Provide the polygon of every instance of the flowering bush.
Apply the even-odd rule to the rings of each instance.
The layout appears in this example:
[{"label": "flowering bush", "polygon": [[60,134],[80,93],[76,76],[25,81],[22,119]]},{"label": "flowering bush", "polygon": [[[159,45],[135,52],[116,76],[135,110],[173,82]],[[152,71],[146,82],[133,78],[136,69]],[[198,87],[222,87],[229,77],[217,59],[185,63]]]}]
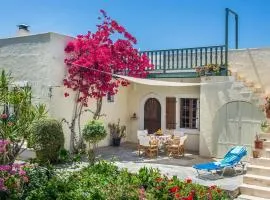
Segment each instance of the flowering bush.
[{"label": "flowering bush", "polygon": [[192,179],[188,178],[185,180],[180,180],[176,177],[170,178],[166,176],[162,176],[158,170],[150,168],[141,168],[137,174],[130,173],[125,169],[119,170],[116,166],[111,163],[102,161],[94,165],[89,166],[79,171],[73,172],[69,174],[57,175],[53,176],[49,181],[44,181],[44,184],[40,185],[28,192],[25,198],[28,200],[37,200],[72,199],[76,200],[87,199],[114,200],[118,199],[139,200],[152,200],[156,199],[177,200],[224,200],[228,198],[224,191],[216,186],[207,187],[192,183]]},{"label": "flowering bush", "polygon": [[180,200],[209,200],[218,199],[216,200],[228,199],[227,195],[221,189],[214,185],[209,187],[207,187],[197,184],[192,183],[192,179],[188,178],[183,181],[178,179],[177,177],[169,178],[166,176],[162,176],[157,170],[142,168],[139,173],[139,175],[144,173],[144,177],[148,177],[146,180],[149,180],[149,176],[152,181],[144,182],[145,195],[144,195],[146,199],[157,199]]},{"label": "flowering bush", "polygon": [[[63,81],[66,88],[76,91],[74,111],[72,119],[70,123],[66,121],[70,129],[70,139],[71,137],[70,150],[73,152],[77,152],[82,144],[83,139],[79,128],[78,135],[75,131],[75,124],[80,124],[80,115],[81,117],[83,107],[88,107],[89,99],[92,98],[96,99],[96,105],[93,111],[89,110],[93,115],[93,119],[97,120],[102,116],[101,112],[102,104],[102,98],[108,94],[113,95],[117,94],[119,87],[129,85],[128,81],[124,79],[115,77],[113,74],[125,75],[144,78],[147,74],[147,70],[152,67],[148,58],[146,55],[141,55],[135,47],[137,42],[135,37],[130,34],[125,28],[116,21],[109,17],[104,10],[100,10],[101,16],[98,20],[102,20],[97,26],[97,32],[89,32],[83,35],[78,35],[77,38],[69,42],[65,48],[66,57],[64,61],[67,68],[67,76]],[[66,92],[63,96],[68,97],[70,93]]]},{"label": "flowering bush", "polygon": [[23,190],[23,185],[29,181],[27,174],[26,176],[26,172],[24,169],[24,165],[20,164],[13,164],[9,165],[1,165],[0,168],[0,190],[1,194],[4,194],[10,198],[8,199],[18,199]]}]

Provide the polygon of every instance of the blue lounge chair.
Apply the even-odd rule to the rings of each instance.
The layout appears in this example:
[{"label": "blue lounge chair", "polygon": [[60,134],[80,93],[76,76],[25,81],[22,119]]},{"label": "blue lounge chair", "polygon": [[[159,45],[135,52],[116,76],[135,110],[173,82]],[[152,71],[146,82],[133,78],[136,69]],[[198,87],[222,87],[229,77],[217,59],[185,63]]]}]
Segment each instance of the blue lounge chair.
[{"label": "blue lounge chair", "polygon": [[[214,171],[215,172],[221,171],[221,177],[223,177],[225,170],[228,168],[234,169],[236,174],[239,175],[237,174],[242,174],[244,171],[245,164],[241,161],[242,158],[247,155],[247,151],[245,147],[243,146],[236,146],[232,148],[231,148],[221,161],[215,162],[211,162],[193,165],[193,169],[194,167],[197,171],[199,179],[200,178],[202,177],[202,174],[200,174],[200,171],[205,171],[209,172],[213,175]],[[240,173],[237,173],[236,168],[237,167],[239,167],[239,165],[242,169]]]}]

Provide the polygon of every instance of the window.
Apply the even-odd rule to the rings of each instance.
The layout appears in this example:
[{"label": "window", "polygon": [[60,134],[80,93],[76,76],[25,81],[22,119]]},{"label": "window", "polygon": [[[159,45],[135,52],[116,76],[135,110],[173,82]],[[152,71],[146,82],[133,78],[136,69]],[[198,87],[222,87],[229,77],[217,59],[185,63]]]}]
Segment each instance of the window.
[{"label": "window", "polygon": [[114,102],[114,95],[113,95],[109,93],[107,95],[107,102],[111,103]]},{"label": "window", "polygon": [[183,128],[196,129],[199,127],[199,123],[198,118],[199,118],[198,99],[188,98],[182,98],[180,102],[180,128]]}]

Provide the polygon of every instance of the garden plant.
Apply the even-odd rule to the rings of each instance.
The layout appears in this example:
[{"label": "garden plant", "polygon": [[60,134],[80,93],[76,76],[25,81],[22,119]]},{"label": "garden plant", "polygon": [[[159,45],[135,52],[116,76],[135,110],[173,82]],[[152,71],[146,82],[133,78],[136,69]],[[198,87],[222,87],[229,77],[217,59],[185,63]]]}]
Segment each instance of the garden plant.
[{"label": "garden plant", "polygon": [[[102,102],[103,97],[108,94],[112,95],[116,95],[120,86],[124,87],[129,84],[127,80],[121,78],[117,78],[114,74],[122,75],[126,75],[134,77],[146,77],[148,69],[152,67],[147,56],[145,55],[141,55],[137,49],[134,46],[137,42],[135,38],[122,26],[116,21],[109,17],[104,10],[101,10],[102,15],[99,19],[101,23],[97,25],[97,32],[89,32],[84,35],[78,35],[77,38],[67,44],[65,48],[66,57],[65,61],[68,72],[63,84],[69,89],[75,91],[74,111],[71,121],[63,120],[67,123],[70,130],[70,148],[71,152],[77,152],[83,145],[83,140],[80,127],[81,127],[80,122],[81,116],[84,111],[90,111],[93,115],[93,119],[96,120],[100,118],[103,114],[101,114]],[[89,98],[95,99],[96,103],[95,110],[83,109],[89,106]],[[71,94],[67,91],[64,95],[67,97]],[[76,127],[78,127],[78,132],[76,132]]]},{"label": "garden plant", "polygon": [[46,117],[46,110],[44,105],[40,105],[34,106],[31,102],[31,89],[29,86],[19,87],[15,85],[12,85],[12,77],[3,70],[0,77],[0,105],[2,109],[0,117],[0,164],[12,164],[20,153],[22,152],[22,147],[25,142],[29,139],[32,125],[38,120]]}]

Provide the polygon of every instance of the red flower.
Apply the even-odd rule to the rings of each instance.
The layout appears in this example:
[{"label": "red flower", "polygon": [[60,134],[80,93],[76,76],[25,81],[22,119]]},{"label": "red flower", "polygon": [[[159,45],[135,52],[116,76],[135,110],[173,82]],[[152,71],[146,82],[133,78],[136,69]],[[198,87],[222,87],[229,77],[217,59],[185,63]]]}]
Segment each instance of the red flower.
[{"label": "red flower", "polygon": [[180,188],[178,187],[180,186],[175,186],[169,189],[170,194],[171,193],[175,193],[178,192]]},{"label": "red flower", "polygon": [[175,193],[175,195],[174,195],[176,199],[179,199],[181,197],[180,193]]},{"label": "red flower", "polygon": [[64,93],[64,96],[67,97],[70,95],[68,93]]},{"label": "red flower", "polygon": [[216,185],[212,185],[211,187],[210,185],[210,189],[214,190],[215,189],[218,187]]},{"label": "red flower", "polygon": [[186,183],[192,183],[192,179],[190,178],[186,178],[185,182],[186,180]]},{"label": "red flower", "polygon": [[7,114],[3,113],[5,114],[1,114],[0,117],[1,118],[3,119],[7,119],[8,118]]}]

